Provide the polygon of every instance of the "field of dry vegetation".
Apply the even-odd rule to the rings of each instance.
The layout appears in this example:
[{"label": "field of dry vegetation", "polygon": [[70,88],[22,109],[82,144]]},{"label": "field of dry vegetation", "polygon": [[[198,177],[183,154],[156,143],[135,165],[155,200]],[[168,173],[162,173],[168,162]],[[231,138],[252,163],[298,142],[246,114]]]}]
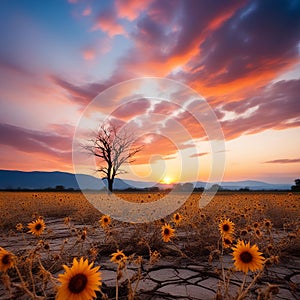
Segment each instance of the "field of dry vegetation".
[{"label": "field of dry vegetation", "polygon": [[[200,210],[198,204],[200,194],[192,194],[181,208],[173,214],[154,222],[139,224],[124,223],[103,215],[92,206],[81,193],[53,192],[0,192],[0,299],[155,299],[300,299],[300,193],[257,193],[253,192],[243,193],[226,192],[217,194],[208,206]],[[162,197],[163,193],[124,193],[118,195],[128,201],[146,202],[154,201]],[[109,196],[105,194],[94,195],[104,201],[109,201]],[[184,196],[178,193],[174,198]]]}]

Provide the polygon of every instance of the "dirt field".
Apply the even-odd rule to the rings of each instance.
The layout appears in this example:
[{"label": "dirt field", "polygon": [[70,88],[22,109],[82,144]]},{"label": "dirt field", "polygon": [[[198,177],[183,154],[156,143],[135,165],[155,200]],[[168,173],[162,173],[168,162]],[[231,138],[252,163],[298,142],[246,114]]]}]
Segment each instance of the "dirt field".
[{"label": "dirt field", "polygon": [[[84,257],[101,266],[102,280],[102,291],[110,299],[116,299],[116,289],[118,299],[217,299],[237,299],[242,296],[246,299],[300,299],[300,194],[284,193],[218,193],[208,205],[200,211],[198,206],[199,194],[192,194],[179,210],[180,222],[175,221],[172,214],[154,222],[142,224],[133,224],[112,220],[108,226],[103,226],[98,222],[102,215],[85,198],[82,193],[20,192],[1,192],[0,197],[0,246],[14,254],[16,266],[3,273],[0,285],[0,299],[55,299],[57,275],[63,272],[62,264],[71,265],[73,257]],[[235,246],[239,239],[257,245],[265,259],[264,270],[258,273],[248,272],[243,285],[243,273],[234,269],[231,246]],[[128,201],[141,202],[151,202],[164,197],[163,193],[124,193],[118,195]],[[235,224],[231,245],[224,247],[219,229],[220,221],[228,218]],[[47,227],[39,237],[29,233],[27,225],[41,216]],[[125,269],[119,274],[117,265],[110,261],[110,255],[118,250],[122,250],[127,257]],[[168,223],[176,232],[169,242],[164,242],[161,234],[162,226]],[[108,202],[107,194],[94,195]],[[183,195],[178,194],[174,197],[174,201]],[[116,285],[117,272],[120,277]],[[98,299],[104,296],[97,293]]]}]

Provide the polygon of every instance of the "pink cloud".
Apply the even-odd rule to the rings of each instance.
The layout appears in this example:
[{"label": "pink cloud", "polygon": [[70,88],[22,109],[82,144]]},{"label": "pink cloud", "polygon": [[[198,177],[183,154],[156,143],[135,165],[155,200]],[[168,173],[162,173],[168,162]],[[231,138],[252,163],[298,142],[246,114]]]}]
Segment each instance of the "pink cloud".
[{"label": "pink cloud", "polygon": [[69,124],[51,124],[46,128],[49,128],[50,131],[55,133],[56,134],[60,136],[64,136],[69,137],[74,135],[75,127]]},{"label": "pink cloud", "polygon": [[296,163],[300,163],[300,158],[296,159],[279,159],[263,162],[266,163],[270,163],[285,164]]},{"label": "pink cloud", "polygon": [[148,109],[150,108],[150,104],[149,100],[145,99],[139,99],[133,101],[127,102],[122,105],[122,103],[112,114],[112,116],[116,117],[123,120],[128,120],[136,116],[140,115],[145,114]]},{"label": "pink cloud", "polygon": [[107,9],[107,10],[100,13],[96,19],[96,20],[91,30],[93,31],[98,30],[100,30],[106,33],[111,37],[113,37],[116,35],[124,34],[125,32],[124,28],[118,23],[116,12],[111,8],[112,9]]},{"label": "pink cloud", "polygon": [[256,110],[251,114],[245,116],[237,117],[231,120],[221,121],[222,126],[226,139],[231,139],[236,138],[243,134],[254,134],[271,128],[276,129],[284,129],[294,127],[298,127],[300,124],[299,116],[300,106],[299,97],[300,83],[300,79],[296,80],[282,81],[265,86],[264,88],[258,89],[256,95],[249,98],[246,98],[238,102],[234,102],[226,104],[224,106],[225,111],[235,112],[238,114],[245,112],[249,109],[256,108]]},{"label": "pink cloud", "polygon": [[89,6],[85,8],[82,13],[82,16],[87,16],[91,15],[92,11],[90,6]]},{"label": "pink cloud", "polygon": [[136,0],[116,0],[115,4],[119,18],[126,18],[131,21],[132,21],[137,18],[142,11],[146,10],[149,5],[153,0],[142,0],[144,1]]},{"label": "pink cloud", "polygon": [[163,114],[168,115],[172,113],[178,109],[178,105],[171,102],[166,101],[162,101],[156,104],[155,105],[153,109],[153,113],[159,114]]},{"label": "pink cloud", "polygon": [[34,74],[26,68],[16,63],[0,57],[0,70],[6,72],[14,73],[18,75],[31,76]]},{"label": "pink cloud", "polygon": [[93,49],[85,49],[82,51],[83,57],[86,60],[94,60],[96,55],[95,50]]},{"label": "pink cloud", "polygon": [[[60,161],[67,165],[72,163],[72,140],[73,136],[64,134],[60,135],[52,131],[51,133],[34,130],[31,130],[7,124],[2,123],[0,126],[0,135],[1,137],[0,144],[7,149],[11,148],[28,156],[39,154],[39,161],[43,158],[53,161],[53,166],[57,166]],[[5,161],[2,161],[3,158],[1,156],[1,165],[5,165]],[[38,165],[38,161],[36,159],[36,165]],[[59,127],[62,129],[62,126]]]},{"label": "pink cloud", "polygon": [[50,78],[54,83],[62,88],[68,92],[69,94],[70,99],[78,103],[84,107],[92,100],[102,91],[108,87],[107,85],[95,83],[87,84],[79,86],[73,84],[60,77],[55,75],[51,75]]}]

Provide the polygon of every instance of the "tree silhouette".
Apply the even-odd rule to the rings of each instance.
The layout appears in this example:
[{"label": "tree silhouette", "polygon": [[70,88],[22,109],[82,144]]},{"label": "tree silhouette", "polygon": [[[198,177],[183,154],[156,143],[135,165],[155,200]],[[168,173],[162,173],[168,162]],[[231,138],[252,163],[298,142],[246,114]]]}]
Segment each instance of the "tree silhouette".
[{"label": "tree silhouette", "polygon": [[130,163],[134,161],[133,156],[137,153],[142,150],[143,146],[137,147],[132,145],[135,140],[133,133],[125,130],[119,130],[118,126],[111,122],[107,122],[102,125],[96,134],[95,138],[88,141],[92,144],[83,146],[88,152],[95,156],[99,159],[99,167],[97,171],[105,175],[106,180],[107,178],[109,192],[113,192],[113,186],[114,180],[117,175],[127,173],[119,168],[126,163]]},{"label": "tree silhouette", "polygon": [[296,179],[294,180],[295,184],[295,186],[294,184],[291,188],[292,191],[300,191],[300,179]]}]

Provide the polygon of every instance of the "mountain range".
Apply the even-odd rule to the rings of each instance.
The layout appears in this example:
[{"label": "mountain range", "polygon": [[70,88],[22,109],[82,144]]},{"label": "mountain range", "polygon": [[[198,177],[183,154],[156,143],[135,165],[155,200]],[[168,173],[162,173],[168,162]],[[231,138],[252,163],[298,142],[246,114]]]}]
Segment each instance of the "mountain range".
[{"label": "mountain range", "polygon": [[[48,172],[38,171],[28,172],[9,170],[0,170],[0,190],[25,189],[35,190],[42,189],[54,189],[59,186],[68,189],[75,189],[73,190],[84,189],[99,190],[103,189],[107,182],[106,180],[89,175],[81,174],[75,174],[57,171],[53,172]],[[251,190],[290,190],[291,185],[287,184],[273,184],[259,181],[245,180],[247,181],[223,182],[219,184],[223,189],[238,190],[242,188],[248,188]],[[172,187],[170,185],[166,185],[159,183],[128,180],[116,178],[114,182],[114,190],[125,190],[131,188],[137,188],[141,189],[153,187],[158,187],[161,189]],[[207,186],[205,182],[196,181],[198,182],[192,182],[193,186],[198,188]],[[80,183],[80,187],[77,181],[76,176]]]}]

